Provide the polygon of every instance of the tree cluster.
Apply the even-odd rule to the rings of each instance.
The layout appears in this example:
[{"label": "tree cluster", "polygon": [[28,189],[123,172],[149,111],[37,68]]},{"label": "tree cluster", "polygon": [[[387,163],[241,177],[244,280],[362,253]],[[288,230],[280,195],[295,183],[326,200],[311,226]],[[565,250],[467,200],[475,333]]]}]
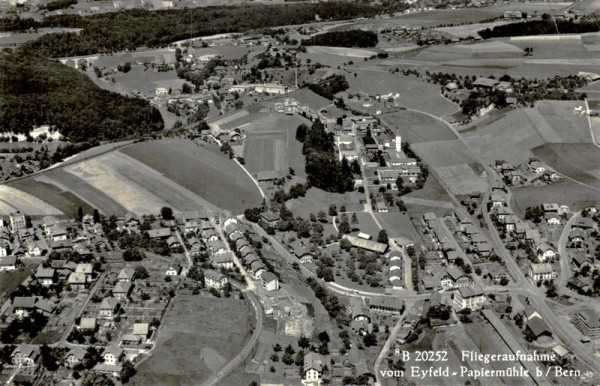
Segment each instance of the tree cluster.
[{"label": "tree cluster", "polygon": [[343,75],[333,75],[318,83],[312,84],[308,86],[310,90],[323,97],[328,99],[333,100],[336,93],[347,90],[349,88],[349,84]]},{"label": "tree cluster", "polygon": [[598,32],[600,29],[595,19],[587,20],[576,22],[571,19],[567,20],[557,19],[553,19],[550,15],[544,14],[541,20],[534,20],[497,26],[492,29],[488,28],[478,32],[483,39],[487,39],[501,37],[534,35],[557,34]]}]

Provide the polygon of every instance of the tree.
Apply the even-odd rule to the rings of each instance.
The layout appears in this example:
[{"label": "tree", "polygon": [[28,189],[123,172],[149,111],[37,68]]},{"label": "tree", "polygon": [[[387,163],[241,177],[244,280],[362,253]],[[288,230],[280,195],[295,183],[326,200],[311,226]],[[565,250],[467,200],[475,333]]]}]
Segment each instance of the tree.
[{"label": "tree", "polygon": [[173,210],[169,207],[162,207],[160,211],[162,219],[165,220],[172,220],[174,219],[173,214]]},{"label": "tree", "polygon": [[131,361],[127,360],[123,363],[122,369],[120,374],[120,378],[123,384],[128,383],[131,377],[135,375],[137,371]]},{"label": "tree", "polygon": [[149,276],[149,274],[147,270],[144,266],[140,265],[139,265],[134,268],[135,276],[135,277],[139,279],[147,279]]},{"label": "tree", "polygon": [[278,352],[282,351],[282,346],[278,343],[276,343],[273,347],[274,352]]},{"label": "tree", "polygon": [[297,127],[296,132],[295,138],[300,142],[304,142],[305,140],[308,129],[308,126],[304,124],[302,124]]},{"label": "tree", "polygon": [[330,204],[329,211],[329,215],[332,216],[337,216],[337,206],[332,204],[331,206]]},{"label": "tree", "polygon": [[310,347],[310,340],[305,336],[303,335],[302,334],[298,340],[298,346],[303,349]]},{"label": "tree", "polygon": [[389,239],[388,236],[387,232],[385,229],[381,229],[378,234],[377,240],[380,244],[381,243],[387,244]]},{"label": "tree", "polygon": [[363,336],[363,344],[367,347],[375,346],[377,343],[377,338],[375,334],[371,333],[368,333]]},{"label": "tree", "polygon": [[83,218],[84,212],[83,213],[83,209],[80,205],[78,208],[78,218],[77,218],[79,222],[81,222]]},{"label": "tree", "polygon": [[287,365],[290,365],[294,363],[293,354],[291,354],[286,351],[282,357],[282,362]]},{"label": "tree", "polygon": [[330,339],[328,333],[325,331],[321,331],[318,335],[318,339],[322,342],[330,342]]},{"label": "tree", "polygon": [[304,363],[304,352],[300,350],[296,354],[294,362],[297,366],[302,366]]},{"label": "tree", "polygon": [[279,356],[275,353],[274,353],[270,356],[270,360],[273,362],[279,362]]},{"label": "tree", "polygon": [[101,219],[98,209],[94,209],[93,212],[93,220],[95,224],[96,224],[100,223]]}]

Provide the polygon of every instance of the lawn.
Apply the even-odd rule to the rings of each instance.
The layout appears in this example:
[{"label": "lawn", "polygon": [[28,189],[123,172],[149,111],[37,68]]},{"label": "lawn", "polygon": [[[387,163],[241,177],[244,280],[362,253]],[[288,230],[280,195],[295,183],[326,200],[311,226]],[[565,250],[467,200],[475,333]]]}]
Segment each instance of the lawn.
[{"label": "lawn", "polygon": [[250,178],[241,168],[222,154],[210,151],[205,147],[195,145],[192,141],[180,140],[163,140],[137,144],[123,150],[124,153],[145,164],[165,176],[172,181],[201,197],[215,206],[238,213],[247,208],[255,206],[262,202],[258,189]]},{"label": "lawn", "polygon": [[355,211],[362,210],[363,206],[359,201],[364,198],[364,194],[356,192],[350,192],[342,194],[336,193],[329,193],[317,188],[310,188],[306,194],[306,196],[291,200],[286,203],[288,209],[292,211],[296,217],[299,216],[308,220],[310,213],[316,214],[320,211],[328,212],[330,205],[336,205],[338,210],[341,210],[342,206],[346,206],[346,211]]},{"label": "lawn", "polygon": [[200,384],[235,356],[242,348],[250,334],[254,321],[254,316],[248,305],[243,300],[180,295],[175,298],[172,308],[168,312],[160,330],[156,348],[151,357],[140,366],[137,375],[130,381],[134,385],[179,385]]},{"label": "lawn", "polygon": [[400,213],[375,213],[376,216],[381,224],[387,232],[390,238],[405,237],[415,242],[419,240],[419,236],[408,215]]},{"label": "lawn", "polygon": [[449,197],[445,189],[441,184],[435,175],[429,174],[423,188],[404,195],[402,199],[411,198],[416,198],[420,199],[438,201],[451,202]]}]

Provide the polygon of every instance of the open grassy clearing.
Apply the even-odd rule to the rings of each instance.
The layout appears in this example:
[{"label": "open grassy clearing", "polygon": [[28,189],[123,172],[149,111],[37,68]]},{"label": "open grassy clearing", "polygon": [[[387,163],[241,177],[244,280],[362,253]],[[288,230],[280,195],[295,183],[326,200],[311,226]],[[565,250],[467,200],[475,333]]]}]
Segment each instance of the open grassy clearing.
[{"label": "open grassy clearing", "polygon": [[15,289],[32,273],[37,265],[36,263],[29,263],[21,266],[17,269],[12,271],[8,271],[0,272],[0,303],[4,303]]},{"label": "open grassy clearing", "polygon": [[452,193],[456,195],[461,195],[484,192],[487,188],[487,183],[482,178],[478,176],[468,164],[462,164],[458,165],[454,165],[442,167],[442,166],[433,167],[434,170],[447,185]]},{"label": "open grassy clearing", "polygon": [[55,186],[62,191],[67,191],[84,201],[91,207],[97,209],[102,213],[106,215],[124,215],[128,210],[107,195],[99,190],[95,188],[76,176],[61,169],[50,170],[43,174],[34,178],[35,181],[50,184]]},{"label": "open grassy clearing", "polygon": [[[390,73],[387,69],[381,68],[373,68],[369,69],[359,68],[351,68],[358,76],[346,76],[350,88],[347,92],[364,92],[374,95],[386,95],[391,93],[400,95],[396,101],[398,105],[421,110],[427,111],[435,115],[441,116],[452,113],[458,109],[456,105],[440,96],[440,90],[439,86],[423,82],[422,80],[414,77],[407,77],[397,74]],[[363,66],[360,62],[358,65]]]},{"label": "open grassy clearing", "polygon": [[236,164],[220,153],[210,151],[205,147],[199,147],[190,141],[182,140],[163,140],[137,144],[122,150],[126,154],[150,167],[186,189],[217,207],[230,210],[235,213],[239,213],[250,207],[257,206],[261,201],[261,197],[257,187],[246,173]]},{"label": "open grassy clearing", "polygon": [[180,295],[175,298],[173,305],[163,322],[155,350],[150,358],[139,367],[137,375],[132,379],[132,385],[181,385],[200,384],[238,353],[251,333],[254,320],[252,312],[243,300]]},{"label": "open grassy clearing", "polygon": [[0,186],[0,213],[5,215],[16,210],[20,210],[29,215],[43,216],[46,215],[59,215],[63,214],[60,210],[54,207],[45,201],[27,192],[5,184],[4,184]]},{"label": "open grassy clearing", "polygon": [[567,179],[563,179],[555,183],[539,187],[532,186],[520,188],[513,188],[512,207],[522,218],[527,207],[538,206],[547,202],[554,202],[570,206],[572,210],[578,210],[596,203],[600,200],[600,191],[584,186]]},{"label": "open grassy clearing", "polygon": [[591,144],[547,144],[533,149],[533,153],[543,161],[555,170],[576,180],[600,188],[600,148]]},{"label": "open grassy clearing", "polygon": [[93,210],[86,202],[82,200],[69,191],[64,191],[57,187],[34,179],[33,176],[13,181],[7,184],[9,186],[27,192],[31,195],[44,200],[62,212],[67,217],[72,218],[76,216],[79,207],[81,206],[87,214]]},{"label": "open grassy clearing", "polygon": [[[379,232],[379,228],[369,213],[365,212],[355,212],[358,220],[358,224],[354,225],[351,224],[351,226],[356,226],[362,232],[370,235],[376,240]],[[347,213],[350,221],[352,216],[351,213]],[[336,222],[339,224],[339,217]]]},{"label": "open grassy clearing", "polygon": [[[466,43],[455,45],[446,45],[432,46],[420,51],[414,56],[410,58],[414,60],[437,62],[443,63],[455,60],[466,59],[503,58],[520,58],[524,56],[523,50],[515,45],[501,41],[483,41],[466,44]],[[471,26],[462,26],[460,27],[449,27],[449,29],[464,29]]]},{"label": "open grassy clearing", "polygon": [[501,21],[497,21],[486,23],[476,23],[456,26],[444,27],[439,27],[434,30],[439,31],[455,37],[461,39],[466,39],[470,37],[479,37],[478,32],[484,29],[489,28],[491,29],[497,26],[512,23],[509,21],[499,20]]}]

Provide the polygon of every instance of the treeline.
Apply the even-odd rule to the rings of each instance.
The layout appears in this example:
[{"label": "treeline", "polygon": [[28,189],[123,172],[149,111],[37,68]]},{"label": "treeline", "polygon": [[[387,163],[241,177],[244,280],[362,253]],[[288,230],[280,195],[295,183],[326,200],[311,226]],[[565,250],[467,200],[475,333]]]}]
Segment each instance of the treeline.
[{"label": "treeline", "polygon": [[310,90],[323,97],[332,100],[334,99],[334,95],[339,92],[344,91],[349,88],[349,84],[343,75],[332,75],[332,76],[323,81],[319,83],[311,84],[308,87]]},{"label": "treeline", "polygon": [[70,33],[48,34],[29,44],[44,55],[51,57],[60,57],[133,50],[143,46],[152,48],[163,47],[174,41],[200,36],[234,32],[242,32],[276,26],[307,23],[313,21],[316,13],[324,20],[339,20],[373,16],[384,11],[383,7],[374,7],[364,4],[331,2],[333,3],[268,5],[257,5],[233,7],[211,7],[192,9],[149,11],[139,9],[81,17],[69,15],[48,17],[43,22],[8,23],[0,24],[4,30],[21,30],[22,28],[59,27],[84,28],[79,34]]},{"label": "treeline", "polygon": [[47,124],[56,129],[71,142],[79,142],[115,140],[151,133],[162,130],[164,125],[159,111],[143,99],[127,97],[101,89],[83,74],[60,63],[43,57],[28,49],[22,48],[11,54],[0,55],[0,131],[19,133],[27,135],[33,127]]},{"label": "treeline", "polygon": [[327,133],[323,125],[319,120],[315,120],[312,126],[306,132],[305,136],[296,137],[303,142],[303,153],[306,158],[306,163],[305,170],[307,174],[307,181],[310,185],[324,190],[330,192],[335,192],[342,193],[353,190],[354,186],[354,180],[351,167],[345,157],[340,163],[334,152],[334,141],[332,133]]},{"label": "treeline", "polygon": [[576,22],[572,20],[553,19],[548,15],[543,15],[541,20],[535,20],[498,26],[491,29],[488,28],[478,32],[483,39],[487,39],[501,37],[535,35],[580,33],[595,32],[600,31],[600,27],[595,20],[591,20]]},{"label": "treeline", "polygon": [[57,0],[49,2],[46,6],[47,11],[54,11],[60,9],[64,9],[68,8],[72,5],[73,5],[77,4],[77,0]]},{"label": "treeline", "polygon": [[361,48],[374,47],[378,44],[378,37],[376,32],[359,30],[350,30],[346,31],[335,31],[323,33],[302,41],[302,45],[308,46],[311,45],[315,45],[339,47],[344,47],[348,48],[355,47]]}]

